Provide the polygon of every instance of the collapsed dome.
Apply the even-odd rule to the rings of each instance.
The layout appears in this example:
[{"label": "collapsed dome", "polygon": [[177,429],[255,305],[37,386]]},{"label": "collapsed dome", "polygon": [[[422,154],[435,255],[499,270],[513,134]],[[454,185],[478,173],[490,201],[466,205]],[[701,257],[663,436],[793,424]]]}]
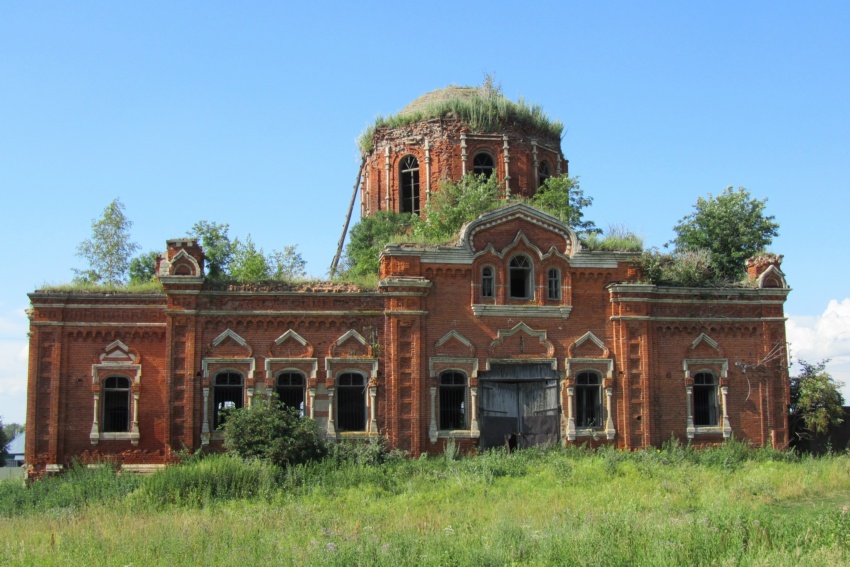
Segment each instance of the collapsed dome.
[{"label": "collapsed dome", "polygon": [[539,105],[531,105],[521,100],[514,102],[503,96],[499,90],[486,86],[482,87],[451,86],[429,92],[415,99],[396,115],[379,119],[363,134],[358,142],[364,157],[361,198],[361,216],[370,216],[380,211],[420,214],[431,195],[445,180],[457,180],[467,174],[496,176],[505,197],[518,194],[529,198],[548,177],[568,173],[568,162],[564,159],[560,143],[563,124],[548,118]]}]

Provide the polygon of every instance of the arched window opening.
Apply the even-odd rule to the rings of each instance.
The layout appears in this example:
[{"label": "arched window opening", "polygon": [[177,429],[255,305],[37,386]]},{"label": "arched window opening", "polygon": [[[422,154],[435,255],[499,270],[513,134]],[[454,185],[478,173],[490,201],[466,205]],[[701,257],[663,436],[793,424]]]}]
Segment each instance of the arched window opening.
[{"label": "arched window opening", "polygon": [[547,179],[549,179],[552,175],[548,163],[545,161],[541,161],[538,166],[538,188],[544,185]]},{"label": "arched window opening", "polygon": [[473,173],[476,175],[482,175],[487,178],[493,175],[495,171],[495,163],[493,158],[489,153],[481,152],[474,156],[473,161]]},{"label": "arched window opening", "polygon": [[510,279],[510,298],[529,299],[533,297],[532,274],[532,268],[530,260],[526,256],[520,255],[512,258],[509,265]]},{"label": "arched window opening", "polygon": [[548,299],[553,300],[561,300],[561,272],[556,268],[551,268],[548,271],[547,283],[548,281]]},{"label": "arched window opening", "polygon": [[447,371],[440,374],[439,401],[439,427],[444,430],[457,429],[462,429],[466,427],[466,378],[463,373],[455,371]]},{"label": "arched window opening", "polygon": [[233,372],[223,372],[216,375],[215,379],[213,400],[214,404],[213,416],[214,428],[218,429],[225,423],[227,414],[232,411],[243,407],[243,378],[241,374]]},{"label": "arched window opening", "polygon": [[400,212],[420,215],[419,166],[416,156],[408,155],[402,159],[400,167],[401,193],[401,197]]},{"label": "arched window opening", "polygon": [[593,372],[580,372],[576,378],[576,427],[602,427],[601,385],[601,380],[599,375]]},{"label": "arched window opening", "polygon": [[340,431],[365,431],[366,421],[366,382],[363,375],[355,373],[342,373],[337,380],[337,424]]},{"label": "arched window opening", "polygon": [[300,372],[283,372],[278,375],[276,388],[276,392],[280,401],[284,406],[298,410],[303,417],[305,414],[305,378]]},{"label": "arched window opening", "polygon": [[128,432],[130,429],[130,380],[125,377],[107,377],[103,384],[103,432]]},{"label": "arched window opening", "polygon": [[495,295],[495,283],[494,270],[491,266],[486,266],[482,269],[481,276],[481,298],[493,298]]},{"label": "arched window opening", "polygon": [[714,426],[718,425],[717,388],[715,377],[711,372],[701,372],[694,375],[693,400],[693,409],[694,413],[693,418],[695,426]]}]

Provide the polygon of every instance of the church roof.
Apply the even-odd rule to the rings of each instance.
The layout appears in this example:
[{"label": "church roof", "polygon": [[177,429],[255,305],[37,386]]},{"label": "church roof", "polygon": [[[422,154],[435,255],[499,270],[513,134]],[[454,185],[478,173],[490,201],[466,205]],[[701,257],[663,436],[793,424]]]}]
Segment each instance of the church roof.
[{"label": "church roof", "polygon": [[409,115],[419,113],[424,113],[430,106],[453,99],[471,99],[480,96],[482,90],[478,87],[458,86],[449,86],[444,88],[433,90],[416,98],[397,114],[402,115]]}]

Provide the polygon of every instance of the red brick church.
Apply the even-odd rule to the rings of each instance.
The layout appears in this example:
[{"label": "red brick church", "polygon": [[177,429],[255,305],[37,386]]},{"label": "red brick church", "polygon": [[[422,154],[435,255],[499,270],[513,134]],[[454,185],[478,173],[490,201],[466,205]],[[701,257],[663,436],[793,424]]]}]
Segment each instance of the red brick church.
[{"label": "red brick church", "polygon": [[[449,439],[465,450],[503,445],[508,438],[523,447],[545,443],[611,445],[625,449],[658,446],[672,437],[697,444],[714,444],[733,437],[776,448],[787,445],[788,375],[784,364],[785,332],[783,305],[789,290],[775,255],[749,261],[750,286],[729,288],[665,287],[643,283],[632,262],[635,253],[586,250],[572,229],[553,217],[521,203],[488,212],[463,228],[453,246],[386,246],[381,256],[378,288],[364,290],[340,283],[221,286],[205,280],[205,253],[194,239],[170,239],[158,267],[161,293],[32,292],[26,456],[34,471],[55,470],[76,459],[113,458],[129,468],[155,467],[169,462],[175,449],[220,448],[222,412],[276,392],[281,400],[317,420],[330,441],[382,437],[413,455],[441,452]],[[442,181],[475,172],[496,176],[505,194],[531,195],[548,176],[568,172],[558,137],[525,122],[506,123],[497,131],[480,131],[451,114],[375,130],[365,151],[360,186],[362,216],[385,210],[418,213]],[[424,95],[402,112],[413,112],[441,96],[466,96],[471,89],[451,88]]]}]

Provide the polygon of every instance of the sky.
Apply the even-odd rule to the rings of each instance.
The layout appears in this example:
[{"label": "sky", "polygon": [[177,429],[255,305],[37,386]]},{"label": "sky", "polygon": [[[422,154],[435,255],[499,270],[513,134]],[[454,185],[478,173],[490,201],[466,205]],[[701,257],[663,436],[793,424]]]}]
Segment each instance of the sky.
[{"label": "sky", "polygon": [[115,197],[121,198],[142,251],[165,249],[165,239],[183,236],[198,219],[230,224],[230,237],[250,237],[267,252],[296,243],[312,276],[326,276],[339,237],[360,161],[355,139],[379,115],[394,114],[419,95],[450,85],[478,85],[491,74],[507,97],[537,103],[565,126],[562,148],[585,193],[595,201],[585,214],[600,227],[623,225],[644,236],[646,246],[661,246],[673,238],[673,226],[692,211],[696,200],[734,185],[746,187],[781,225],[770,250],[785,256],[782,268],[792,289],[785,307],[792,357],[815,361],[829,357],[832,376],[850,384],[850,262],[844,245],[850,238],[850,3],[844,2],[435,2],[417,5],[371,2],[80,2],[0,2],[0,201],[3,213],[6,274],[0,281],[0,417],[5,423],[25,421],[29,292],[47,284],[67,283],[85,263],[75,255],[77,245],[91,235],[91,223]]}]

